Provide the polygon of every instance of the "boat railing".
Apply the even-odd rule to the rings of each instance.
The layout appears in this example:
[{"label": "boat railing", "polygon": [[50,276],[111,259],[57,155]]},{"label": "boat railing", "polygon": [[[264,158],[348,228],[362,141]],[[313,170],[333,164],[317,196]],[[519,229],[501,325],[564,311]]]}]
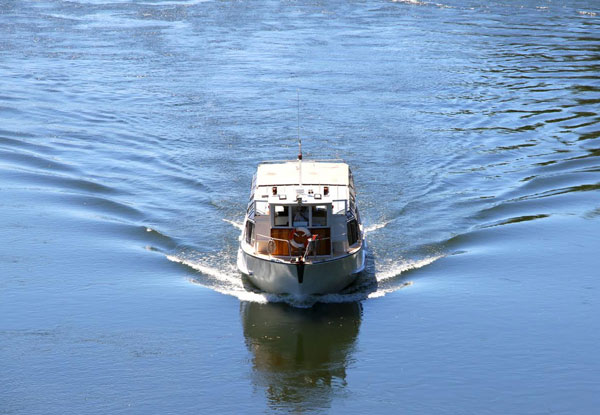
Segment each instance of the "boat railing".
[{"label": "boat railing", "polygon": [[271,257],[271,251],[275,248],[271,249],[268,247],[271,241],[277,241],[287,243],[288,253],[291,258],[292,247],[289,240],[285,239],[277,238],[271,236],[259,234],[257,232],[256,236],[256,240],[254,246],[254,253],[263,253],[258,250],[259,243],[259,237],[261,242],[267,242],[267,252]]},{"label": "boat railing", "polygon": [[[259,240],[268,244],[266,250],[268,255],[280,258],[290,258],[302,256],[302,250],[291,246],[290,240],[260,234],[256,234],[256,239],[253,247],[255,254],[264,254],[258,248],[258,244]],[[317,239],[308,241],[305,253],[306,253],[305,258],[315,258],[318,256],[332,256],[332,252],[328,255],[317,255],[319,244],[322,242],[329,241],[331,237],[320,237]],[[273,255],[274,246],[275,240],[286,244],[288,252],[288,255]],[[293,254],[294,251],[298,252],[300,254]],[[270,245],[272,240],[273,245]]]},{"label": "boat railing", "polygon": [[[247,211],[248,216],[252,218],[256,215],[257,216],[268,216],[270,213],[270,205],[268,201],[262,200],[253,200],[248,204]],[[353,206],[349,206],[349,199],[335,199],[331,201],[332,207],[332,214],[343,214],[353,211]],[[304,205],[323,204],[318,202],[313,202],[311,203],[307,203]],[[296,203],[287,203],[287,205],[293,205]]]},{"label": "boat railing", "polygon": [[[324,256],[333,257],[333,251],[331,248],[331,237],[320,237],[313,240],[309,240],[305,257],[315,258],[319,256]],[[320,244],[326,242],[330,245],[329,254],[323,255],[318,255],[319,248]]]},{"label": "boat railing", "polygon": [[[293,160],[264,160],[260,162],[259,161],[259,165],[264,164],[276,164],[290,162],[298,162],[298,160],[297,159]],[[304,159],[303,162],[308,162],[306,163],[315,162],[339,162],[344,163],[343,159]]]},{"label": "boat railing", "polygon": [[248,205],[247,209],[247,213],[250,217],[259,216],[265,216],[269,215],[269,202],[262,200],[251,200]]}]

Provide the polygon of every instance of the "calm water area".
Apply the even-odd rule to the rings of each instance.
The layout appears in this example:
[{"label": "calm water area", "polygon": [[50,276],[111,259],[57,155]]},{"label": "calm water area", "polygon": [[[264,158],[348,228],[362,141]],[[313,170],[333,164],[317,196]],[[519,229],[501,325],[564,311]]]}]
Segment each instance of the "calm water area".
[{"label": "calm water area", "polygon": [[[0,0],[0,414],[274,414],[596,414],[600,404],[600,1],[593,0],[438,0],[283,0],[247,1]],[[252,177],[259,161],[296,158],[298,95],[304,155],[307,159],[343,158],[353,170],[368,247],[368,266],[358,283],[338,294],[300,298],[249,291],[234,265]]]}]

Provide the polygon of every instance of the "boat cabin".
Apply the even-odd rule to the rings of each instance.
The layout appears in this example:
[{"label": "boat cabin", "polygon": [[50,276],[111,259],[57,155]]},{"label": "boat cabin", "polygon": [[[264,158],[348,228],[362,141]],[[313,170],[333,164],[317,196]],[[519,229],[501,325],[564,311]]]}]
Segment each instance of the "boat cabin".
[{"label": "boat cabin", "polygon": [[255,255],[263,255],[287,260],[296,257],[305,255],[313,260],[326,259],[348,254],[359,248],[362,241],[359,218],[355,203],[355,193],[352,175],[347,164],[339,162],[297,161],[261,163],[253,179],[243,238],[246,250]]}]

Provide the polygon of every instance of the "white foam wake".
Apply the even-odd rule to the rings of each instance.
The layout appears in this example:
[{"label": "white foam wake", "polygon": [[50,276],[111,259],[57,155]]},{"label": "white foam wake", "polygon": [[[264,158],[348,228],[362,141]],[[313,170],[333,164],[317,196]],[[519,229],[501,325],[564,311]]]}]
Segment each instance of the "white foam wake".
[{"label": "white foam wake", "polygon": [[171,261],[185,265],[199,272],[203,276],[196,278],[190,278],[189,281],[195,284],[199,284],[222,294],[233,296],[242,301],[262,303],[275,302],[285,302],[292,306],[304,308],[313,306],[316,302],[327,303],[334,303],[355,302],[375,298],[380,298],[414,283],[400,279],[401,274],[408,271],[424,267],[443,257],[443,255],[432,256],[415,261],[407,260],[395,261],[375,266],[371,272],[367,271],[359,276],[358,281],[350,287],[339,293],[298,297],[287,295],[272,294],[252,290],[246,287],[239,272],[234,264],[223,260],[222,256],[199,256],[195,254],[184,254],[180,255],[168,255],[167,258]]},{"label": "white foam wake", "polygon": [[184,258],[173,255],[168,255],[167,260],[185,265],[201,273],[208,278],[204,279],[190,279],[190,282],[204,286],[223,294],[234,296],[243,301],[249,301],[261,303],[266,303],[273,300],[270,294],[247,291],[244,287],[241,277],[234,264],[226,264],[222,267],[216,267],[209,264],[213,260],[209,258],[203,259]]},{"label": "white foam wake", "polygon": [[222,219],[223,221],[228,223],[230,224],[241,231],[243,230],[243,224],[241,223],[226,219]]},{"label": "white foam wake", "polygon": [[385,221],[383,222],[372,225],[368,226],[367,225],[364,229],[365,234],[383,228],[388,225],[391,221]]},{"label": "white foam wake", "polygon": [[434,262],[439,259],[444,257],[444,255],[437,255],[435,256],[428,257],[418,260],[405,260],[395,261],[378,266],[375,275],[378,283],[380,283],[395,278],[408,271],[418,269],[426,266]]},{"label": "white foam wake", "polygon": [[392,2],[397,3],[401,3],[410,5],[427,6],[435,6],[441,8],[450,8],[452,7],[441,3],[437,3],[425,1],[417,0],[391,0]]},{"label": "white foam wake", "polygon": [[416,5],[425,5],[430,3],[426,2],[425,2],[417,0],[392,0],[392,2],[409,4]]}]

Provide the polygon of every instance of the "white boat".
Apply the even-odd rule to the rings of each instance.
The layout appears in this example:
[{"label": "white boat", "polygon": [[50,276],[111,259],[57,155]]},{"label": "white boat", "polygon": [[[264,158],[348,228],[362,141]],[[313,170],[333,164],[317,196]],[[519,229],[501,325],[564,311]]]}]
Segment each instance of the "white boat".
[{"label": "white boat", "polygon": [[338,292],[352,283],[365,266],[365,245],[363,228],[355,201],[356,196],[352,174],[348,164],[338,161],[303,161],[300,154],[298,160],[260,163],[254,176],[237,259],[238,269],[257,287],[266,292],[291,294],[297,296]]}]

